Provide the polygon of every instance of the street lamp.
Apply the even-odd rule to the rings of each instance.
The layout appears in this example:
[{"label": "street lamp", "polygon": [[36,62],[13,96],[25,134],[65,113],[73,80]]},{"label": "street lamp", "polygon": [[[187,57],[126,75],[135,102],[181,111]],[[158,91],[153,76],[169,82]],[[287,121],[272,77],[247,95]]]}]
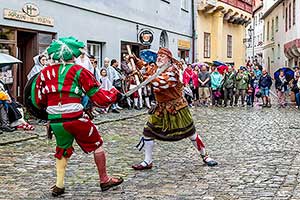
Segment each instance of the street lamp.
[{"label": "street lamp", "polygon": [[[251,25],[248,30],[249,39],[250,41],[248,42],[252,42],[252,52],[253,50],[252,55],[252,63],[254,63],[254,55],[255,57],[254,53],[255,55],[254,48],[254,27],[253,29]],[[250,47],[250,44],[249,45]]]}]

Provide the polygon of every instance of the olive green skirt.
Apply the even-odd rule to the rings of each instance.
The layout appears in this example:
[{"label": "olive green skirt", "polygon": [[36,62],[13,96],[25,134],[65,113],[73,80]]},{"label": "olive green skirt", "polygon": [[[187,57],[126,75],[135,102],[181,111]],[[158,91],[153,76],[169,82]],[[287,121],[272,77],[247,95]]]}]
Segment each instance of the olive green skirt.
[{"label": "olive green skirt", "polygon": [[164,111],[162,116],[158,116],[154,114],[151,115],[148,120],[144,128],[143,134],[147,137],[166,141],[177,141],[190,136],[194,134],[196,130],[193,121],[192,116],[188,108],[189,107],[186,107],[176,112],[178,113],[174,114],[169,114],[166,110]]}]

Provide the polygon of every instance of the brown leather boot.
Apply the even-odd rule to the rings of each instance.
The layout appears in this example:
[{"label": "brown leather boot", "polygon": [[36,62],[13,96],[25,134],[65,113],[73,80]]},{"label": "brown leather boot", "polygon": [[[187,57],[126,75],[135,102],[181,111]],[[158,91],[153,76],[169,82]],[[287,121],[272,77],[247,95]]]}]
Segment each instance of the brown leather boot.
[{"label": "brown leather boot", "polygon": [[55,185],[51,188],[52,190],[52,196],[55,197],[59,196],[60,195],[64,194],[65,190],[65,188],[60,188]]},{"label": "brown leather boot", "polygon": [[100,185],[102,192],[107,190],[111,188],[112,187],[114,187],[121,184],[123,182],[123,178],[119,177],[121,178],[115,178],[111,177],[109,181],[106,183],[101,183]]}]

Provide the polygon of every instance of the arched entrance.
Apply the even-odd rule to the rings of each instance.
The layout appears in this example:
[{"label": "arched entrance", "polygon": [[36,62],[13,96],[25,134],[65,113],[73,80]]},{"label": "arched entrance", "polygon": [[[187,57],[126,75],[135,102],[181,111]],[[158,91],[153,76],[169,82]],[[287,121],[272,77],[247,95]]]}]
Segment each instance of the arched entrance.
[{"label": "arched entrance", "polygon": [[162,31],[160,37],[159,47],[163,47],[168,48],[169,45],[167,32],[166,31]]}]

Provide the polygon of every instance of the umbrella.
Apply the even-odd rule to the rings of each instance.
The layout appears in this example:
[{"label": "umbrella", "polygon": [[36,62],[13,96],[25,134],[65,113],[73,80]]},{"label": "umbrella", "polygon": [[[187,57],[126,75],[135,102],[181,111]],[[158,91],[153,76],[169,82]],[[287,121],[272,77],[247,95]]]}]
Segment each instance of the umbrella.
[{"label": "umbrella", "polygon": [[274,77],[275,79],[279,77],[280,71],[283,71],[287,81],[289,82],[290,81],[294,78],[294,72],[293,70],[289,68],[284,67],[279,69],[274,73]]},{"label": "umbrella", "polygon": [[14,57],[7,54],[1,53],[0,54],[0,67],[1,67],[11,64],[22,63],[21,61]]},{"label": "umbrella", "polygon": [[140,51],[140,58],[144,60],[145,62],[150,63],[155,63],[157,59],[157,53],[153,50],[149,49],[145,49],[145,50]]},{"label": "umbrella", "polygon": [[225,72],[226,71],[228,70],[228,66],[226,65],[220,65],[222,66],[218,66],[217,69],[219,73],[223,75]]},{"label": "umbrella", "polygon": [[225,63],[218,61],[213,61],[213,65],[218,66],[222,66],[227,65]]},{"label": "umbrella", "polygon": [[210,66],[214,65],[213,64],[212,62],[206,62],[208,61],[204,62],[206,64]]},{"label": "umbrella", "polygon": [[193,63],[192,65],[193,69],[196,65],[197,66],[200,68],[203,66],[204,66],[208,67],[209,65],[205,63],[200,62],[198,63]]}]

